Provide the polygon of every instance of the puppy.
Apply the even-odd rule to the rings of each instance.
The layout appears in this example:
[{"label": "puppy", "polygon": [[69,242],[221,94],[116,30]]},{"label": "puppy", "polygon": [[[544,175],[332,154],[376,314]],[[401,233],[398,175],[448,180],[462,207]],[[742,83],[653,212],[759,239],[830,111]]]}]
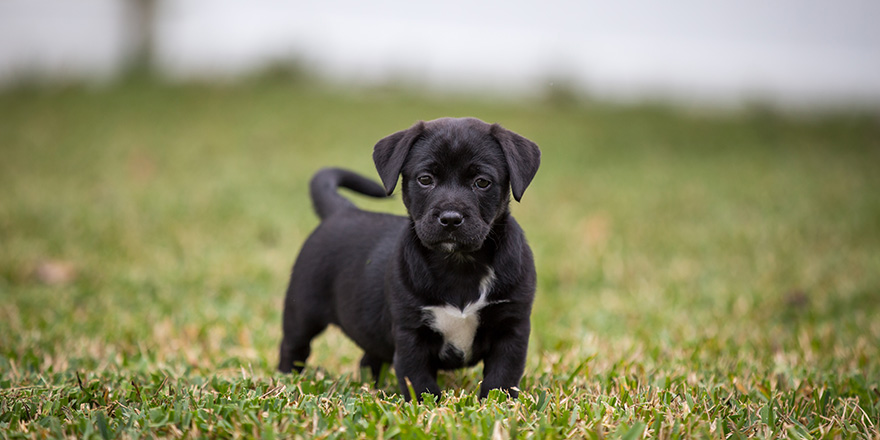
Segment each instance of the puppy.
[{"label": "puppy", "polygon": [[[491,389],[500,389],[514,397],[525,366],[536,277],[533,256],[521,229],[509,212],[510,193],[518,202],[539,168],[540,150],[535,143],[506,129],[471,118],[446,118],[417,124],[381,139],[374,147],[373,158],[383,185],[343,169],[324,169],[315,174],[310,185],[311,198],[321,223],[306,241],[294,265],[285,299],[279,371],[301,371],[310,352],[310,341],[330,324],[335,324],[365,351],[360,363],[378,378],[383,364],[393,364],[404,398],[410,400],[409,384],[417,397],[424,393],[441,394],[436,378],[439,369],[456,369],[484,362],[484,376],[479,395],[484,398]],[[339,186],[373,197],[391,196],[399,177],[408,217],[363,211],[337,193]]]}]

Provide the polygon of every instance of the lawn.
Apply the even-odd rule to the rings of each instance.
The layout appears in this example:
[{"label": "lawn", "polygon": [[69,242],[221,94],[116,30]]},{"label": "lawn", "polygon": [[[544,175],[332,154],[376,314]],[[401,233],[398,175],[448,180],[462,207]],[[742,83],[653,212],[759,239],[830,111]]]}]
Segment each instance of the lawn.
[{"label": "lawn", "polygon": [[[880,119],[877,114],[844,112],[789,116],[758,107],[738,111],[679,109],[657,105],[620,106],[576,100],[564,95],[524,99],[417,94],[391,88],[339,89],[298,78],[271,77],[236,85],[167,85],[135,79],[109,87],[23,88],[0,93],[0,436],[7,438],[55,437],[550,438],[729,437],[880,438]],[[377,389],[362,381],[356,365],[361,352],[334,328],[315,341],[309,367],[301,376],[275,373],[285,282],[298,249],[317,221],[307,196],[308,179],[320,166],[343,166],[376,178],[370,155],[375,141],[420,119],[467,115],[499,123],[537,142],[543,150],[542,166],[522,201],[511,207],[534,249],[539,276],[527,370],[516,401],[494,393],[482,401],[476,397],[481,367],[441,375],[444,396],[417,404],[405,403],[389,379]],[[369,200],[351,195],[364,208],[402,213],[401,199]]]}]

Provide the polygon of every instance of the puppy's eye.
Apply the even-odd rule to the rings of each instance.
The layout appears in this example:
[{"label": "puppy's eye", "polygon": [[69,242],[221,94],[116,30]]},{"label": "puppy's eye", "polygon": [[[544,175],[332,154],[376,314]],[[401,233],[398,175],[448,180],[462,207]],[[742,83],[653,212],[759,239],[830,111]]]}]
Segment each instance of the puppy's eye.
[{"label": "puppy's eye", "polygon": [[433,179],[432,177],[427,175],[424,175],[417,178],[418,183],[422,185],[423,186],[428,186],[432,184],[433,183]]},{"label": "puppy's eye", "polygon": [[482,178],[478,178],[475,182],[475,186],[480,189],[484,189],[488,188],[491,184],[492,183],[488,180]]}]

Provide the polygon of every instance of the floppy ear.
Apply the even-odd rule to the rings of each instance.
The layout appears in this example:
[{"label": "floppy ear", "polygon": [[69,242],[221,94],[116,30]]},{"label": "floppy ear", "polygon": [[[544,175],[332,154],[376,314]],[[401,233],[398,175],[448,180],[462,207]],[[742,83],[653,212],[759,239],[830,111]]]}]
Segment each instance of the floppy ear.
[{"label": "floppy ear", "polygon": [[537,145],[533,142],[517,134],[502,127],[498,124],[493,124],[490,131],[492,135],[499,143],[505,156],[509,171],[511,189],[515,200],[519,202],[523,194],[535,175],[539,166],[541,153]]},{"label": "floppy ear", "polygon": [[419,121],[408,129],[394,133],[378,141],[374,148],[373,155],[373,159],[377,170],[386,190],[386,195],[391,195],[396,185],[404,162],[411,147],[422,133],[424,126],[424,121]]}]

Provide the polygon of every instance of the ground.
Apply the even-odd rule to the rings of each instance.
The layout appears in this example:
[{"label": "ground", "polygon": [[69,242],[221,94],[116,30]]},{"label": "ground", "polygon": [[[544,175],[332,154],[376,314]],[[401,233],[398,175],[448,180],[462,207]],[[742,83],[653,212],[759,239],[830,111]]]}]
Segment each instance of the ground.
[{"label": "ground", "polygon": [[[0,432],[3,437],[120,437],[275,436],[308,438],[721,437],[880,437],[880,119],[873,113],[785,114],[757,106],[738,110],[677,109],[660,105],[610,105],[565,95],[530,99],[425,95],[391,88],[345,89],[285,76],[256,79],[240,85],[166,85],[138,78],[107,87],[22,88],[0,93]],[[321,166],[343,166],[374,177],[370,154],[375,141],[418,120],[445,116],[473,116],[503,125],[537,142],[543,150],[542,166],[522,202],[511,207],[534,249],[539,277],[528,363],[520,397],[477,399],[480,367],[442,375],[443,396],[417,405],[403,402],[389,378],[377,390],[360,379],[358,349],[335,329],[316,340],[310,366],[302,376],[276,373],[282,302],[289,269],[306,235],[318,223],[307,197],[307,180]],[[399,197],[378,201],[348,195],[366,209],[403,213]]]}]

